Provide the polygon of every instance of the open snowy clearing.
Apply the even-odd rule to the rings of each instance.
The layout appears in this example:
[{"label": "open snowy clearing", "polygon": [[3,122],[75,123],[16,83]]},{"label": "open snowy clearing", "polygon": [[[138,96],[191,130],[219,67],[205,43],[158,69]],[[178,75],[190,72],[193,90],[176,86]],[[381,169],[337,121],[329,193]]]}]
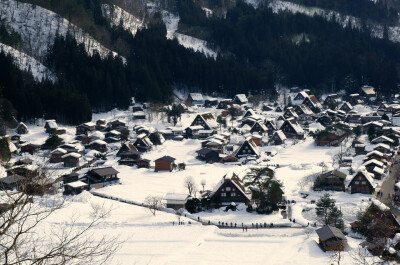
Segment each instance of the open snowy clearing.
[{"label": "open snowy clearing", "polygon": [[[158,212],[154,217],[147,209],[96,197],[84,191],[82,195],[67,198],[68,206],[46,220],[41,229],[60,229],[64,225],[68,225],[72,216],[79,217],[75,225],[77,229],[89,222],[89,215],[91,211],[91,205],[100,205],[106,209],[112,209],[111,215],[93,231],[95,237],[119,235],[119,240],[123,244],[116,254],[112,264],[248,264],[325,264],[329,262],[328,253],[323,253],[316,243],[317,237],[315,233],[309,233],[304,229],[277,228],[273,229],[249,229],[247,233],[239,229],[234,230],[228,229],[218,229],[213,226],[202,226],[195,222],[188,224],[188,219],[182,218],[186,225],[175,225],[178,219],[172,214]],[[360,241],[349,238],[349,244],[351,248],[356,248]],[[352,260],[345,253],[344,264],[352,264]]]}]

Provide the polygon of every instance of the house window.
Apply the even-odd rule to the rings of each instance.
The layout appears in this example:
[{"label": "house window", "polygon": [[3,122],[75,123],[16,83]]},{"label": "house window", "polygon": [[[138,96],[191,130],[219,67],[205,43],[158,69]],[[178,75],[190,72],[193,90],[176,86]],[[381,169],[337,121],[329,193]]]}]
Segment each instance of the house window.
[{"label": "house window", "polygon": [[232,192],[231,195],[231,197],[236,197],[236,193],[234,192]]},{"label": "house window", "polygon": [[355,181],[355,184],[358,185],[359,183],[359,181]]},{"label": "house window", "polygon": [[226,187],[226,190],[227,192],[232,190],[231,189],[230,187]]},{"label": "house window", "polygon": [[222,192],[221,195],[221,197],[226,197],[226,193],[224,192]]},{"label": "house window", "polygon": [[362,181],[362,184],[365,185],[366,183],[366,181]]}]

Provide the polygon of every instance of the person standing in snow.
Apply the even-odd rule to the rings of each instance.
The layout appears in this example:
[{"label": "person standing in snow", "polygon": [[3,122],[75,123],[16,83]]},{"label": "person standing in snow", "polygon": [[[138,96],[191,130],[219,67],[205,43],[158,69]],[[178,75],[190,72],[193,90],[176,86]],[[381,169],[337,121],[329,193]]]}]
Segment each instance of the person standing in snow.
[{"label": "person standing in snow", "polygon": [[244,227],[242,225],[243,233],[244,231]]},{"label": "person standing in snow", "polygon": [[245,226],[245,229],[247,233],[247,226]]}]

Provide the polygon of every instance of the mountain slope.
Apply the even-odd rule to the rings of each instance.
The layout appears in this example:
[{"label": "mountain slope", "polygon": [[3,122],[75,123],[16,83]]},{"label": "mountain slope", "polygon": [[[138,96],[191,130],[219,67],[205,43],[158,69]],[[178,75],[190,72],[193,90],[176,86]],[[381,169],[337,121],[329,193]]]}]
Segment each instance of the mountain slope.
[{"label": "mountain slope", "polygon": [[74,36],[78,43],[84,44],[88,53],[92,54],[96,51],[103,57],[107,56],[110,52],[117,57],[117,53],[111,51],[105,47],[83,30],[66,19],[55,13],[42,7],[13,0],[2,0],[0,3],[0,19],[2,20],[15,31],[21,35],[25,50],[34,57],[42,60],[45,56],[50,45],[52,45],[57,34],[64,36],[68,33]]},{"label": "mountain slope", "polygon": [[15,63],[21,70],[26,71],[30,71],[36,81],[42,81],[40,80],[48,79],[54,82],[56,79],[55,75],[46,67],[41,63],[32,57],[13,48],[7,45],[0,43],[0,51],[2,51],[6,54],[10,54],[13,58]]},{"label": "mountain slope", "polygon": [[178,29],[178,24],[180,19],[179,16],[173,14],[167,11],[162,10],[162,16],[163,20],[166,25],[167,29],[167,38],[172,39],[176,38],[180,44],[186,48],[190,48],[197,52],[197,51],[201,52],[207,56],[210,57],[216,58],[217,54],[216,52],[210,49],[207,45],[207,41],[202,40],[194,37],[176,32]]},{"label": "mountain slope", "polygon": [[[357,17],[348,15],[344,15],[339,12],[315,7],[308,7],[297,4],[291,2],[278,0],[274,0],[269,2],[268,6],[276,13],[283,11],[294,13],[300,13],[308,16],[312,16],[317,15],[322,17],[328,20],[333,20],[333,19],[344,27],[348,26],[349,24],[356,28],[361,29],[362,27],[363,20]],[[385,29],[384,25],[378,23],[370,22],[365,22],[370,29],[373,36],[380,38],[383,38]],[[396,42],[400,42],[400,26],[387,26],[388,33],[388,37],[390,41]]]},{"label": "mountain slope", "polygon": [[119,26],[121,25],[124,29],[129,31],[132,35],[135,35],[138,30],[144,27],[145,27],[144,18],[141,20],[137,18],[128,12],[118,6],[114,5],[103,4],[102,6],[102,10],[103,14],[109,21],[111,26]]}]

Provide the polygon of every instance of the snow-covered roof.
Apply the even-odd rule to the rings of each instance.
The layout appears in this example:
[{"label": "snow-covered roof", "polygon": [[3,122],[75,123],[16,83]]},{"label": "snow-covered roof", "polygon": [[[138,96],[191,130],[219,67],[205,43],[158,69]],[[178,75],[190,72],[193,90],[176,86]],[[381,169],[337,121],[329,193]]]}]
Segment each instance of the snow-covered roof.
[{"label": "snow-covered roof", "polygon": [[65,186],[69,186],[73,188],[76,188],[88,186],[88,184],[82,181],[78,181],[80,180],[73,182],[72,182],[65,184]]},{"label": "snow-covered roof", "polygon": [[296,96],[296,97],[300,94],[304,99],[310,96],[308,94],[306,91],[303,91],[299,92]]},{"label": "snow-covered roof", "polygon": [[248,102],[248,100],[245,94],[237,94],[235,97],[236,100],[237,98],[240,102],[244,103]]},{"label": "snow-covered roof", "polygon": [[383,174],[384,173],[384,169],[379,167],[375,167],[371,170],[374,172],[379,174]]},{"label": "snow-covered roof", "polygon": [[97,125],[93,122],[87,122],[83,124],[87,126],[89,127],[93,127]]},{"label": "snow-covered roof", "polygon": [[164,200],[171,201],[169,200],[178,201],[182,201],[183,203],[188,199],[189,195],[187,194],[170,193],[166,193],[164,197]]},{"label": "snow-covered roof", "polygon": [[286,120],[281,126],[281,127],[287,122],[289,123],[291,127],[295,130],[296,134],[300,135],[304,134],[304,131],[302,127],[298,124],[294,118],[290,118]]},{"label": "snow-covered roof", "polygon": [[69,153],[62,156],[62,158],[70,157],[79,158],[81,157],[81,155],[77,153],[73,152],[71,153]]},{"label": "snow-covered roof", "polygon": [[94,131],[90,133],[89,136],[91,137],[95,137],[99,139],[104,139],[105,137],[103,133],[99,131]]},{"label": "snow-covered roof", "polygon": [[187,127],[190,128],[192,130],[200,130],[204,129],[204,127],[200,125],[193,125],[195,126],[191,126]]},{"label": "snow-covered roof", "polygon": [[374,87],[370,86],[363,86],[362,88],[363,92],[367,95],[374,95],[376,94],[375,91]]},{"label": "snow-covered roof", "polygon": [[11,153],[13,153],[17,151],[17,147],[15,146],[13,142],[9,141],[8,142],[8,146]]},{"label": "snow-covered roof", "polygon": [[213,130],[199,130],[199,132],[197,133],[202,134],[209,134],[213,132]]},{"label": "snow-covered roof", "polygon": [[380,157],[383,157],[384,155],[382,152],[375,150],[372,151],[366,154],[367,157],[374,155],[376,155]]},{"label": "snow-covered roof", "polygon": [[198,93],[191,93],[189,94],[192,99],[192,100],[199,101],[203,101],[203,97],[202,94]]},{"label": "snow-covered roof", "polygon": [[245,189],[243,185],[242,181],[233,171],[229,170],[227,173],[219,182],[214,188],[210,194],[210,196],[211,196],[217,192],[225,182],[226,180],[230,180],[231,182],[237,189],[239,191],[250,200],[251,199],[249,195],[245,193]]},{"label": "snow-covered roof", "polygon": [[393,237],[392,241],[392,245],[394,246],[398,244],[399,242],[400,244],[400,233],[398,233]]},{"label": "snow-covered roof", "polygon": [[57,129],[58,126],[55,120],[46,120],[46,124],[50,127],[49,128],[53,129]]},{"label": "snow-covered roof", "polygon": [[391,150],[390,146],[386,144],[381,143],[377,145],[374,149],[375,149],[380,147],[387,150]]},{"label": "snow-covered roof", "polygon": [[376,187],[378,185],[374,182],[373,177],[374,176],[370,173],[366,171],[364,166],[360,167],[357,173],[353,175],[349,183],[351,183],[357,175],[359,173],[361,173],[366,179],[370,184],[372,187]]},{"label": "snow-covered roof", "polygon": [[120,132],[115,130],[111,130],[109,133],[116,135],[120,135],[121,133]]},{"label": "snow-covered roof", "polygon": [[380,136],[372,140],[371,143],[377,143],[382,141],[394,143],[394,140],[386,136],[382,135],[383,136]]},{"label": "snow-covered roof", "polygon": [[218,125],[217,121],[216,121],[214,116],[210,112],[206,112],[206,113],[199,114],[200,116],[204,121],[210,128],[214,128],[218,127]]},{"label": "snow-covered roof", "polygon": [[56,149],[52,151],[51,150],[51,154],[56,153],[60,153],[65,154],[68,152],[64,149],[62,148],[58,148]]},{"label": "snow-covered roof", "polygon": [[98,139],[99,140],[95,140],[89,143],[89,145],[96,144],[103,145],[107,145],[107,143],[103,141]]},{"label": "snow-covered roof", "polygon": [[275,135],[281,139],[282,141],[285,140],[286,140],[286,135],[282,132],[284,131],[279,130],[275,132]]},{"label": "snow-covered roof", "polygon": [[369,160],[362,165],[367,166],[371,164],[375,164],[380,167],[383,167],[384,165],[383,163],[375,159],[370,159],[372,160]]},{"label": "snow-covered roof", "polygon": [[28,128],[27,125],[22,122],[21,121],[18,125],[18,127],[23,126],[21,127]]}]

